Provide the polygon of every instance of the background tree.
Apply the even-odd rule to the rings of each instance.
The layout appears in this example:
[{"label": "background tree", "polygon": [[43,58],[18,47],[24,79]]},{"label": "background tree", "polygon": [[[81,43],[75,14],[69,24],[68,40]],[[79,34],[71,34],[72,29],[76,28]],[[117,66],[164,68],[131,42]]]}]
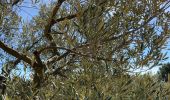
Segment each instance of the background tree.
[{"label": "background tree", "polygon": [[160,75],[160,79],[166,82],[168,81],[168,75],[170,72],[170,63],[168,63],[163,65],[162,65],[159,70],[158,74]]}]

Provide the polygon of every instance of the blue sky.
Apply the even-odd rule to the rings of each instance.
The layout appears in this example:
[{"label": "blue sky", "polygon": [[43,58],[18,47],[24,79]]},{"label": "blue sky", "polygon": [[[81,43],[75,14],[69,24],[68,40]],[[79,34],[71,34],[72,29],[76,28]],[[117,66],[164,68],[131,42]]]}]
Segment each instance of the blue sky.
[{"label": "blue sky", "polygon": [[[23,17],[23,21],[29,22],[33,16],[37,15],[39,10],[39,7],[38,9],[39,6],[33,7],[32,3],[31,5],[31,0],[26,2],[25,3],[26,0],[25,0],[21,6],[20,4],[20,7],[15,6],[14,9],[15,10],[17,10],[19,14]],[[159,67],[159,66],[152,68],[152,70],[148,70],[147,72],[150,71],[148,72],[156,73],[158,71]],[[40,0],[41,2],[46,3],[50,3],[51,0]],[[167,50],[163,50],[164,53],[167,52],[167,56],[170,57],[170,53],[169,50]],[[167,59],[167,60],[162,63],[164,63],[169,62],[170,58]],[[141,69],[138,71],[144,71],[144,73],[146,69]],[[169,9],[166,11],[170,11],[170,7]],[[168,49],[169,49],[169,47],[168,45]],[[168,44],[169,46],[170,44]]]}]

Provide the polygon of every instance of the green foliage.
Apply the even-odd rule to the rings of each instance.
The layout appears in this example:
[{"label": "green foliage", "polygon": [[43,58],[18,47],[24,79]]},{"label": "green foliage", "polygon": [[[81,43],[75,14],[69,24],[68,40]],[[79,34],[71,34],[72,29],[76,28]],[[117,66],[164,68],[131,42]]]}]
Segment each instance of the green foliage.
[{"label": "green foliage", "polygon": [[99,72],[94,75],[90,73],[88,73],[80,72],[79,75],[73,74],[69,74],[72,75],[69,79],[62,78],[60,77],[48,77],[48,80],[43,84],[43,88],[40,89],[35,91],[30,81],[21,78],[16,76],[11,80],[8,81],[8,85],[6,97],[10,99],[16,100],[21,99],[29,100],[34,98],[38,98],[44,100],[48,99],[53,100],[59,99],[64,100],[72,99],[79,100],[91,100],[95,99],[100,100],[151,100],[149,99],[156,100],[163,100],[170,95],[170,91],[169,89],[170,85],[168,84],[158,82],[157,78],[156,77],[149,74],[139,75],[130,75],[126,74],[119,76],[106,75],[102,75]]},{"label": "green foliage", "polygon": [[168,79],[168,75],[170,72],[170,63],[168,63],[163,65],[162,65],[159,70],[158,72],[160,79],[166,81],[167,83]]},{"label": "green foliage", "polygon": [[[81,100],[126,100],[163,100],[170,94],[169,85],[158,80],[157,77],[149,74],[139,75],[130,74],[130,70],[135,70],[139,68],[146,67],[151,68],[157,65],[162,61],[166,59],[166,54],[162,53],[162,50],[166,48],[166,44],[169,36],[169,12],[167,12],[170,2],[165,0],[128,0],[128,2],[125,0],[63,0],[53,1],[49,4],[36,4],[38,0],[36,0],[34,5],[39,7],[38,15],[33,17],[30,21],[21,21],[21,17],[17,12],[17,8],[22,10],[22,6],[16,6],[18,5],[22,5],[23,2],[13,7],[7,4],[3,5],[0,4],[0,43],[5,45],[0,45],[0,48],[4,50],[0,54],[2,61],[2,72],[7,78],[6,87],[6,93],[2,96],[8,100],[33,100],[31,99],[50,100],[68,100],[72,99]],[[24,78],[18,74],[14,75],[14,72],[18,73],[23,71],[22,67],[24,67],[24,71],[29,70],[28,76]],[[166,69],[161,69],[161,75],[167,71]],[[40,84],[39,87],[36,87],[35,80]],[[15,51],[19,54],[12,52],[10,51]],[[16,7],[16,11],[12,8]]]}]

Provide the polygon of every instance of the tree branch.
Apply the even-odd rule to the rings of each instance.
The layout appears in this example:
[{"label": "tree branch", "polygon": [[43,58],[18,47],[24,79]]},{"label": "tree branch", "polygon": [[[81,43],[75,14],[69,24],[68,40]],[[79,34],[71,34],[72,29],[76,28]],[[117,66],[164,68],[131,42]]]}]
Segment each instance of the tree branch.
[{"label": "tree branch", "polygon": [[35,54],[38,52],[34,52],[34,55],[36,59],[37,60],[33,62],[32,59],[25,55],[16,51],[11,48],[7,46],[1,41],[0,42],[0,48],[2,49],[9,54],[19,59],[17,60],[16,65],[20,59],[27,63],[31,65],[31,66],[34,70],[35,71],[33,80],[34,82],[35,85],[36,83],[36,87],[39,87],[42,82],[43,78],[43,74],[44,74],[43,70],[44,68],[43,63],[38,60],[40,60],[39,55]]},{"label": "tree branch", "polygon": [[34,51],[33,53],[35,57],[35,59],[39,65],[39,66],[44,67],[44,65],[40,58],[40,53],[38,51]]},{"label": "tree branch", "polygon": [[[52,11],[51,16],[46,26],[45,27],[44,34],[46,38],[47,38],[50,43],[51,46],[56,46],[55,42],[52,40],[54,40],[51,34],[50,35],[51,31],[51,28],[54,22],[54,18],[60,7],[65,0],[58,0],[58,2],[55,7],[54,7]],[[56,50],[58,49],[54,50],[53,49],[53,53],[58,55],[59,56],[60,55],[58,51]]]},{"label": "tree branch", "polygon": [[15,61],[17,62],[13,63],[15,64],[19,63],[20,60],[22,60],[30,65],[31,65],[32,68],[37,68],[35,67],[39,66],[41,65],[36,62],[35,61],[33,66],[32,63],[33,62],[32,59],[25,55],[16,51],[11,48],[7,46],[1,41],[0,42],[0,48],[2,49],[9,54],[19,59]]},{"label": "tree branch", "polygon": [[81,48],[85,46],[91,45],[89,44],[83,44],[85,45],[81,45],[76,47],[72,49],[69,49],[61,47],[47,47],[39,51],[41,51],[41,52],[47,49],[52,49],[56,48],[66,50],[68,51],[66,52],[62,55],[58,57],[59,56],[55,56],[49,59],[45,62],[47,65],[51,63],[55,63],[53,62],[58,61],[67,56],[68,54],[73,53],[81,56],[90,58],[100,60],[110,61],[114,61],[116,60],[101,57],[96,57],[91,55],[83,54],[80,52],[76,52],[76,49]]},{"label": "tree branch", "polygon": [[32,59],[27,56],[14,50],[6,45],[1,41],[0,42],[0,48],[2,49],[9,54],[17,58],[22,60],[31,65],[32,60],[31,62],[31,60]]},{"label": "tree branch", "polygon": [[[38,43],[42,38],[41,36],[41,38],[34,42],[31,46],[26,48],[26,51],[29,51],[32,47],[33,49],[34,45]],[[14,68],[19,62],[20,64],[21,59],[17,58],[14,62],[13,67],[11,68]]]},{"label": "tree branch", "polygon": [[67,19],[69,19],[69,20],[74,18],[77,17],[77,14],[72,14],[74,15],[69,15],[65,17],[60,18],[53,21],[52,25],[59,22],[63,21]]},{"label": "tree branch", "polygon": [[85,46],[91,45],[88,43],[84,44],[83,44],[73,48],[74,49],[69,49],[62,47],[47,47],[39,51],[41,51],[41,52],[49,48],[50,49],[58,48],[61,49],[68,51],[66,52],[62,55],[58,57],[59,56],[53,56],[53,57],[49,59],[45,62],[47,65],[56,61],[58,61],[63,58],[67,56],[68,54],[72,52],[73,53],[77,53],[75,51],[77,50],[75,49],[81,48]]}]

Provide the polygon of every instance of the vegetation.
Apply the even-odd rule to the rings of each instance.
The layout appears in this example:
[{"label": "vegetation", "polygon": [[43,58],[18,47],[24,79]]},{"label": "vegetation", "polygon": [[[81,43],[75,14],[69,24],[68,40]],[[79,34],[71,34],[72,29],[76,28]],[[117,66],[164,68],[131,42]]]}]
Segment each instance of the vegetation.
[{"label": "vegetation", "polygon": [[170,15],[168,11],[170,7],[170,1],[166,0],[128,0],[128,2],[125,0],[59,0],[55,1],[51,0],[49,4],[42,3],[37,0],[32,0],[32,5],[39,10],[38,15],[32,17],[31,20],[26,21],[21,18],[25,17],[18,13],[18,9],[22,10],[24,6],[25,2],[21,1],[17,2],[5,2],[0,1],[0,57],[2,68],[2,74],[7,79],[0,79],[1,84],[7,84],[0,89],[6,91],[1,95],[2,99],[17,100],[47,100],[65,99],[88,100],[127,100],[166,100],[170,92],[169,84],[161,83],[156,75],[144,74],[145,75],[135,74],[132,72],[142,67],[152,68],[160,64],[160,62],[166,60],[166,55],[161,51],[167,47],[167,41],[169,37],[169,21]]},{"label": "vegetation", "polygon": [[161,67],[160,68],[158,74],[159,74],[159,78],[164,81],[167,82],[168,80],[168,75],[170,72],[170,63],[166,63],[168,64],[165,64]]}]

